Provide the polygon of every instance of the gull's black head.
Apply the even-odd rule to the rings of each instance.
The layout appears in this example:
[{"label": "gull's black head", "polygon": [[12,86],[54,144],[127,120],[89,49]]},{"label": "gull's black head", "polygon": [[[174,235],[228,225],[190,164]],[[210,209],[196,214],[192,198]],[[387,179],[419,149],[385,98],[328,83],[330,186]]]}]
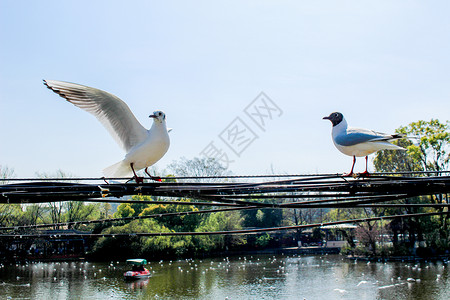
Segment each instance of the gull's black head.
[{"label": "gull's black head", "polygon": [[338,112],[333,112],[328,116],[323,118],[323,119],[327,119],[331,121],[333,126],[333,127],[337,125],[342,122],[343,118],[343,117],[342,113]]},{"label": "gull's black head", "polygon": [[164,112],[160,111],[154,111],[156,112],[152,112],[154,113],[148,117],[155,119],[153,120],[161,122],[164,121],[166,118],[166,116]]}]

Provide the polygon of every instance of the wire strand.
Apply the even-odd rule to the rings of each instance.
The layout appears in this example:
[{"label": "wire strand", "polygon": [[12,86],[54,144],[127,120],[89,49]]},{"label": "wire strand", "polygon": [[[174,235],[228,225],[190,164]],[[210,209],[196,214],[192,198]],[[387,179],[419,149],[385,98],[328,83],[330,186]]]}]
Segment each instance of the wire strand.
[{"label": "wire strand", "polygon": [[148,233],[144,232],[132,233],[119,233],[105,234],[101,233],[97,234],[89,233],[86,234],[82,233],[77,233],[37,234],[4,234],[0,235],[0,238],[12,238],[16,239],[35,238],[57,238],[80,237],[95,238],[108,237],[112,238],[121,237],[135,237],[180,236],[216,235],[231,235],[254,234],[265,232],[296,230],[310,228],[325,226],[330,226],[344,224],[349,224],[401,218],[423,217],[441,215],[448,215],[450,212],[439,212],[435,213],[425,213],[409,214],[388,216],[356,219],[311,224],[278,227],[254,229],[233,230],[227,231],[201,232],[170,232]]}]

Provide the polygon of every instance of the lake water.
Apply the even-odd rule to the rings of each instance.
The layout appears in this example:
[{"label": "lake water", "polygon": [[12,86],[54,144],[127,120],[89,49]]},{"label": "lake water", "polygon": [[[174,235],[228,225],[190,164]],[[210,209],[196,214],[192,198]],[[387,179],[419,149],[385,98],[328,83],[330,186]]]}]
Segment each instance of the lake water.
[{"label": "lake water", "polygon": [[369,263],[361,261],[357,262],[346,260],[338,255],[312,256],[262,255],[236,257],[154,262],[147,266],[154,273],[150,279],[133,282],[124,282],[122,275],[127,268],[123,262],[96,263],[89,262],[34,263],[23,265],[4,265],[0,267],[0,291],[1,299],[233,299],[417,299],[450,299],[450,278],[447,264],[440,262],[411,263],[407,262]]}]

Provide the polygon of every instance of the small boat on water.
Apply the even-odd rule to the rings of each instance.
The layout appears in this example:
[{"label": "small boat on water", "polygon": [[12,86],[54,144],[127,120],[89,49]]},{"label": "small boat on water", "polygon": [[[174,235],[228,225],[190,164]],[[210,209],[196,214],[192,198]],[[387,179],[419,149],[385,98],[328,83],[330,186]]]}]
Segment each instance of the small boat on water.
[{"label": "small boat on water", "polygon": [[132,268],[131,270],[124,273],[124,279],[127,280],[135,280],[140,279],[149,278],[151,275],[150,271],[144,267],[145,263],[146,265],[147,263],[146,259],[129,259],[125,262],[133,267]]}]

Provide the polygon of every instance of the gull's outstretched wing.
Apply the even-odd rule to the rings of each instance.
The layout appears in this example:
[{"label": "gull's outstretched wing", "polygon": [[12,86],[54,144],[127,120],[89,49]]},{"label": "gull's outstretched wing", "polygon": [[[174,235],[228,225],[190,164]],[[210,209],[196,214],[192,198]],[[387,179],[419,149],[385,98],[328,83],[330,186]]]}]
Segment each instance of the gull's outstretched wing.
[{"label": "gull's outstretched wing", "polygon": [[85,86],[72,83],[52,80],[44,80],[44,84],[50,89],[76,106],[92,114],[100,121],[113,137],[120,146],[128,152],[134,146],[141,143],[147,137],[147,131],[137,120],[125,102],[111,94],[101,90]]}]

